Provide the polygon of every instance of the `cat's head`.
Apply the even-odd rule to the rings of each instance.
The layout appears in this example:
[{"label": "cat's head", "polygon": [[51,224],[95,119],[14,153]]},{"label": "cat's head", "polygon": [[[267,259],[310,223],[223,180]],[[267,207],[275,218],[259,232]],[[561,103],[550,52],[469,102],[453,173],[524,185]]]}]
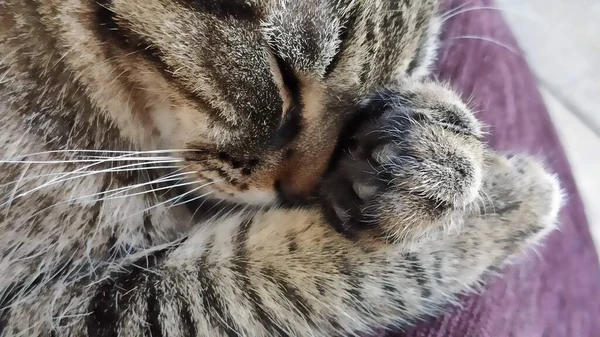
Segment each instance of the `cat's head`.
[{"label": "cat's head", "polygon": [[141,150],[167,149],[190,150],[173,153],[183,156],[185,169],[195,171],[199,184],[214,182],[208,188],[215,197],[257,204],[272,202],[280,192],[288,196],[305,196],[312,193],[327,166],[341,129],[363,96],[404,76],[423,76],[431,62],[437,29],[436,0],[393,1],[367,0],[77,0],[42,0],[36,8],[48,30],[55,30],[57,52],[79,85],[83,86],[93,105],[118,127],[121,134]]}]

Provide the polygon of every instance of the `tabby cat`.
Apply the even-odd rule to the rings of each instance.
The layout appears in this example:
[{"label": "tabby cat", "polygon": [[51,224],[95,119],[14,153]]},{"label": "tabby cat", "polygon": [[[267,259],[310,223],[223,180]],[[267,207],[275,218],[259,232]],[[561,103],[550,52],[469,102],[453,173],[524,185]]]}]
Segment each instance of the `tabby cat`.
[{"label": "tabby cat", "polygon": [[461,293],[475,288],[485,274],[498,269],[539,241],[553,229],[561,201],[558,181],[535,161],[523,155],[503,156],[492,151],[482,143],[482,128],[466,104],[446,86],[427,78],[442,20],[437,0],[2,0],[0,12],[0,336],[171,336],[314,336],[367,335],[376,329],[402,327],[437,311]]}]

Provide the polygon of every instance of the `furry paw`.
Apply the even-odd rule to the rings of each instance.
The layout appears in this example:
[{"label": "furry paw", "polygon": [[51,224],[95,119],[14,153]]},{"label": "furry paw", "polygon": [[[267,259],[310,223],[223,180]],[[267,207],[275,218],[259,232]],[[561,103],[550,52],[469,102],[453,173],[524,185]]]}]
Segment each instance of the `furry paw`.
[{"label": "furry paw", "polygon": [[483,145],[480,141],[481,131],[479,124],[470,111],[453,92],[435,83],[411,83],[400,91],[379,93],[364,101],[361,106],[362,112],[368,116],[367,120],[357,127],[344,146],[344,152],[336,162],[332,171],[325,179],[321,191],[325,212],[330,220],[339,231],[351,235],[357,231],[376,228],[387,239],[396,240],[419,236],[432,227],[440,226],[455,210],[462,210],[479,196],[482,180]]},{"label": "furry paw", "polygon": [[[563,200],[562,190],[556,176],[551,174],[538,162],[533,158],[522,155],[516,155],[505,157],[494,154],[487,155],[484,164],[485,175],[482,187],[483,198],[472,205],[473,212],[467,217],[475,220],[482,219],[486,222],[496,220],[503,225],[488,229],[495,232],[502,231],[509,231],[511,239],[504,242],[505,248],[510,250],[527,247],[536,243],[554,229]],[[502,235],[491,233],[490,237],[502,237]]]}]

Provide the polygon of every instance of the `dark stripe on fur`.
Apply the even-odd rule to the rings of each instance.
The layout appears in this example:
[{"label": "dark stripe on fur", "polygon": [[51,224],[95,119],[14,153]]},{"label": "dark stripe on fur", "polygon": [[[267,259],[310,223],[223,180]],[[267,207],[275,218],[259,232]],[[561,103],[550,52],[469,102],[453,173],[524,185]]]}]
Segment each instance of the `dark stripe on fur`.
[{"label": "dark stripe on fur", "polygon": [[345,281],[348,286],[345,290],[350,296],[350,298],[345,298],[344,300],[345,304],[360,312],[366,310],[361,303],[363,302],[362,287],[362,281],[366,275],[357,270],[356,266],[351,263],[346,257],[342,256],[340,260],[340,274],[344,276]]},{"label": "dark stripe on fur", "polygon": [[[0,309],[0,336],[4,336],[4,330],[7,325],[9,320],[10,320],[11,313],[10,308],[6,308],[4,309]],[[0,307],[0,308],[4,308],[5,307]]]},{"label": "dark stripe on fur", "polygon": [[[368,16],[363,19],[365,27],[366,34],[365,39],[362,43],[363,47],[372,51],[378,40],[378,36],[374,33],[377,25],[374,17]],[[380,65],[374,61],[376,56],[375,52],[372,52],[369,59],[365,60],[362,64],[362,68],[360,76],[360,80],[363,84],[367,82],[373,75],[373,67],[379,67]]]},{"label": "dark stripe on fur", "polygon": [[180,3],[193,10],[214,16],[219,19],[228,19],[232,18],[236,20],[253,21],[260,19],[257,9],[247,2],[240,0],[229,0],[225,1],[221,0],[176,0]]},{"label": "dark stripe on fur", "polygon": [[[403,311],[407,309],[405,301],[403,299],[403,293],[398,287],[395,280],[394,276],[398,271],[393,269],[393,265],[388,261],[385,267],[382,272],[382,285],[383,290],[387,295],[389,301],[393,303],[396,308]],[[407,269],[399,266],[397,268]]]},{"label": "dark stripe on fur", "polygon": [[420,38],[418,47],[414,55],[415,55],[409,64],[406,73],[410,75],[414,72],[416,68],[420,67],[422,63],[424,58],[427,55],[424,55],[425,49],[425,45],[428,41],[427,40],[427,32],[423,32],[421,37]]},{"label": "dark stripe on fur", "polygon": [[160,305],[159,298],[163,298],[163,294],[159,293],[151,279],[150,279],[148,283],[147,306],[147,314],[146,321],[149,325],[149,330],[145,333],[147,334],[149,333],[148,337],[163,337],[159,316],[160,312]]},{"label": "dark stripe on fur", "polygon": [[135,50],[135,51],[154,63],[159,64],[164,68],[168,69],[167,65],[163,64],[160,51],[150,43],[143,37],[124,26],[118,23],[116,13],[111,10],[111,0],[97,1],[96,18],[98,26],[96,30],[104,41],[109,41],[117,44],[122,48],[128,50]]},{"label": "dark stripe on fur", "polygon": [[[183,337],[197,337],[198,335],[195,322],[193,321],[192,316],[189,310],[189,304],[183,301],[180,304],[179,316],[181,319],[181,328],[183,332]],[[179,295],[183,300],[186,295],[180,294]]]},{"label": "dark stripe on fur", "polygon": [[284,271],[275,269],[271,267],[262,268],[262,274],[280,290],[280,295],[287,300],[290,305],[291,309],[296,311],[309,325],[314,326],[314,322],[312,318],[312,308],[306,298],[302,296],[300,289],[290,282],[291,280],[289,276]]},{"label": "dark stripe on fur", "polygon": [[331,287],[326,279],[321,277],[314,277],[315,281],[315,287],[318,292],[320,296],[325,297],[327,294],[327,290],[328,292],[331,288]]},{"label": "dark stripe on fur", "polygon": [[232,271],[236,273],[236,281],[238,286],[247,297],[253,308],[254,318],[269,332],[278,336],[287,336],[287,333],[280,328],[266,311],[264,306],[263,301],[258,292],[253,286],[248,274],[248,251],[247,247],[248,233],[253,224],[254,218],[249,218],[240,226],[234,242],[235,252],[235,259],[233,263]]},{"label": "dark stripe on fur", "polygon": [[144,238],[150,247],[153,243],[151,234],[154,228],[154,226],[152,222],[152,216],[150,212],[145,212],[143,216],[143,230]]},{"label": "dark stripe on fur", "polygon": [[422,31],[418,42],[418,46],[414,54],[414,57],[411,61],[406,71],[408,74],[412,74],[415,69],[422,65],[422,62],[425,60],[427,51],[425,47],[429,41],[429,31],[430,27],[423,29],[423,26],[430,24],[427,14],[429,12],[421,10],[418,15],[416,26],[417,26],[416,31]]},{"label": "dark stripe on fur", "polygon": [[212,235],[207,243],[204,251],[200,258],[199,271],[197,275],[200,286],[203,290],[201,295],[202,297],[202,306],[205,315],[213,327],[220,330],[221,334],[231,337],[239,337],[238,333],[232,328],[235,326],[233,318],[230,315],[230,311],[224,305],[220,290],[218,287],[219,282],[216,275],[209,275],[208,271],[214,271],[218,268],[211,264],[208,259],[212,251],[214,244],[215,237]]},{"label": "dark stripe on fur", "polygon": [[425,298],[429,298],[431,295],[431,290],[428,285],[428,278],[425,270],[422,264],[416,255],[411,253],[404,253],[405,260],[408,264],[409,273],[408,271],[407,276],[409,278],[415,279],[420,288],[422,297]]},{"label": "dark stripe on fur", "polygon": [[434,283],[438,283],[441,281],[442,277],[441,271],[442,267],[442,260],[438,253],[433,253],[432,256],[434,258],[433,271],[434,272],[433,276],[433,281]]},{"label": "dark stripe on fur", "polygon": [[[27,90],[13,97],[18,99],[10,104],[12,110],[23,117],[21,121],[30,133],[39,136],[44,150],[62,150],[66,148],[89,149],[97,150],[122,148],[123,144],[120,138],[120,132],[114,124],[106,123],[104,117],[97,116],[95,105],[90,102],[83,85],[65,64],[63,55],[68,52],[64,42],[57,39],[51,28],[44,24],[46,20],[30,19],[26,21],[28,34],[36,44],[23,43],[19,50],[20,63],[10,65],[16,67],[17,73],[9,72],[7,68],[1,66],[0,72],[6,76],[6,83],[10,83],[13,76],[20,76],[19,81],[23,80],[27,82]],[[33,10],[38,11],[39,1],[30,1],[23,1],[25,7],[29,7]],[[102,130],[101,135],[97,130]],[[32,111],[43,113],[32,113]]]},{"label": "dark stripe on fur", "polygon": [[[88,310],[91,314],[86,318],[87,332],[89,337],[112,337],[118,335],[118,330],[119,312],[128,309],[123,306],[125,298],[117,298],[115,288],[123,285],[113,281],[109,281],[98,287],[96,294],[91,300]],[[120,290],[129,294],[133,287],[128,288],[123,288]],[[125,297],[130,296],[125,294]]]},{"label": "dark stripe on fur", "polygon": [[26,280],[16,283],[14,283],[5,288],[2,293],[0,299],[0,308],[7,308],[0,313],[3,315],[10,311],[9,306],[16,300],[18,296],[24,297],[28,295],[47,275],[42,273],[32,280],[33,281]]},{"label": "dark stripe on fur", "polygon": [[301,123],[302,119],[303,107],[300,88],[300,81],[293,68],[281,57],[276,45],[272,44],[272,48],[274,48],[274,56],[281,75],[282,79],[284,85],[290,93],[291,99],[291,105],[289,109],[285,114],[274,134],[271,141],[271,145],[277,149],[280,149],[291,142],[301,132],[302,128]]},{"label": "dark stripe on fur", "polygon": [[349,17],[344,24],[340,31],[339,35],[340,45],[335,55],[329,64],[326,66],[324,76],[327,77],[335,70],[348,46],[350,34],[350,32],[354,32],[355,25],[357,20],[357,15],[356,11],[352,11]]},{"label": "dark stripe on fur", "polygon": [[142,258],[128,266],[127,271],[121,271],[115,274],[115,278],[110,278],[105,281],[97,288],[95,296],[91,299],[88,310],[91,314],[86,317],[87,332],[90,337],[112,337],[118,335],[118,327],[121,314],[126,313],[131,303],[131,299],[135,291],[141,291],[148,282],[149,279],[155,275],[147,271],[155,267],[173,248],[161,250]]}]

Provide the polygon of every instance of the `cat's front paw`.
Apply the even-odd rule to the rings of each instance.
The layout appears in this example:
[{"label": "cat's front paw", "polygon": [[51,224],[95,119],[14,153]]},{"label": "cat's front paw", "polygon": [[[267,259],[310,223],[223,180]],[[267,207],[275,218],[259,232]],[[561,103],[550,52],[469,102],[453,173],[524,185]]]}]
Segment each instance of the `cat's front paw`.
[{"label": "cat's front paw", "polygon": [[496,220],[502,225],[492,226],[489,230],[495,232],[489,236],[502,237],[498,232],[507,232],[510,239],[499,240],[510,253],[513,249],[517,252],[536,244],[556,227],[559,211],[564,201],[564,195],[556,175],[547,170],[541,163],[532,157],[518,154],[505,157],[497,154],[488,154],[484,162],[485,174],[482,189],[485,198],[472,205],[473,211],[467,216],[473,224],[482,219],[488,222]]},{"label": "cat's front paw", "polygon": [[453,212],[463,209],[479,196],[482,180],[483,145],[480,140],[481,134],[480,125],[469,110],[453,92],[438,84],[432,83],[413,83],[397,92],[389,91],[377,93],[362,103],[361,108],[369,116],[350,137],[344,151],[322,185],[321,193],[326,214],[338,230],[351,235],[357,231],[374,228],[389,240],[398,240],[421,235],[429,229],[442,225]]}]

